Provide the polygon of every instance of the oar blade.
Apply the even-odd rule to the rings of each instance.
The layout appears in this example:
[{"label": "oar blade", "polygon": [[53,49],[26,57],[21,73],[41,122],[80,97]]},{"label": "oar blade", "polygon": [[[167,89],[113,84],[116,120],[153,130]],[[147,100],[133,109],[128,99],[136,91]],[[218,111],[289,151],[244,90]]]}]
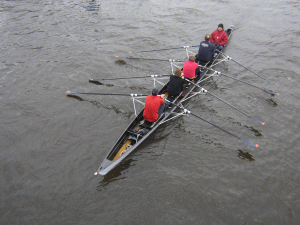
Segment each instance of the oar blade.
[{"label": "oar blade", "polygon": [[273,90],[266,90],[264,91],[272,95],[273,96],[278,95],[279,97],[280,93],[276,92],[271,91]]},{"label": "oar blade", "polygon": [[265,122],[262,122],[254,118],[251,119],[258,123],[262,125],[265,125]]},{"label": "oar blade", "polygon": [[259,145],[257,144],[255,144],[243,138],[240,138],[243,142],[250,146],[255,147],[259,147]]},{"label": "oar blade", "polygon": [[77,95],[82,93],[79,92],[67,91],[66,94],[69,95]]}]

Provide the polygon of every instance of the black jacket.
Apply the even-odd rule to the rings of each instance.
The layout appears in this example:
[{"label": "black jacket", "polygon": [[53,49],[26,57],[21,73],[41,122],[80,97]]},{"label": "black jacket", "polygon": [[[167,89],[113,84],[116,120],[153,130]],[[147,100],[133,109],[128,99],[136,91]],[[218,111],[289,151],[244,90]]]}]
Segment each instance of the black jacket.
[{"label": "black jacket", "polygon": [[174,75],[173,75],[169,77],[171,78],[170,79],[169,84],[167,89],[169,96],[175,97],[179,95],[183,89],[183,85],[185,82],[185,80],[180,77],[178,77]]}]

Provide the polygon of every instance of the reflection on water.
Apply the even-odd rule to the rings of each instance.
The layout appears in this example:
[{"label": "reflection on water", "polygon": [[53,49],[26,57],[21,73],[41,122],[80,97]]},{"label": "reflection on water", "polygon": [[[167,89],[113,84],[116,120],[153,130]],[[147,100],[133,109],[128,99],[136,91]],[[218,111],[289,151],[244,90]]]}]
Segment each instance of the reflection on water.
[{"label": "reflection on water", "polygon": [[260,131],[256,129],[251,126],[250,127],[246,125],[244,126],[255,133],[255,136],[263,136],[261,132]]},{"label": "reflection on water", "polygon": [[99,11],[100,7],[101,4],[97,4],[97,1],[95,0],[91,0],[89,1],[88,2],[88,6],[85,7],[87,11]]},{"label": "reflection on water", "polygon": [[267,99],[267,102],[271,104],[272,106],[277,107],[278,105],[278,103],[272,99]]},{"label": "reflection on water", "polygon": [[127,169],[131,166],[135,166],[130,164],[133,162],[138,160],[129,159],[125,161],[124,161],[121,163],[115,168],[106,175],[105,175],[103,179],[99,184],[97,187],[97,191],[101,191],[104,190],[107,185],[115,181],[126,178],[125,176],[119,177],[122,173],[121,172]]},{"label": "reflection on water", "polygon": [[250,161],[255,161],[255,160],[252,155],[248,152],[243,152],[242,150],[238,150],[238,157],[245,160],[246,159]]},{"label": "reflection on water", "polygon": [[107,106],[105,106],[101,103],[97,101],[89,101],[82,98],[76,95],[67,95],[67,97],[73,98],[79,101],[86,101],[91,103],[98,108],[104,108],[111,109]]},{"label": "reflection on water", "polygon": [[127,112],[121,111],[118,107],[114,106],[115,105],[109,106],[105,105],[98,101],[92,101],[86,100],[76,95],[67,95],[67,97],[70,97],[75,99],[79,101],[86,101],[91,103],[98,108],[104,108],[106,109],[115,111],[116,114],[120,114],[120,113],[127,117],[129,117],[133,114],[131,112]]},{"label": "reflection on water", "polygon": [[115,85],[111,84],[105,84],[99,81],[100,80],[95,80],[91,79],[88,81],[93,84],[100,85],[106,85],[107,87],[111,87]]},{"label": "reflection on water", "polygon": [[127,63],[124,61],[125,60],[119,59],[115,61],[115,63],[121,65],[125,65]]},{"label": "reflection on water", "polygon": [[80,101],[87,101],[82,98],[78,96],[74,95],[67,95],[67,97],[70,97]]}]

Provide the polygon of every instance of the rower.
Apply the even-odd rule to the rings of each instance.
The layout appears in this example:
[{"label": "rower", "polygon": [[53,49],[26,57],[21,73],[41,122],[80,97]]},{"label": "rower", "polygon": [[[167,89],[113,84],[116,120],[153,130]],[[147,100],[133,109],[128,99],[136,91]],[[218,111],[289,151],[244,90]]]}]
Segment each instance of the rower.
[{"label": "rower", "polygon": [[219,24],[217,30],[216,29],[213,33],[212,31],[210,42],[215,44],[217,50],[222,51],[222,50],[227,43],[228,41],[228,34],[224,31],[223,26],[224,28],[223,24]]},{"label": "rower", "polygon": [[196,77],[195,76],[200,74],[199,67],[198,69],[198,64],[194,61],[196,60],[195,56],[191,55],[187,61],[185,61],[182,72],[183,72],[184,79],[185,78],[186,78],[190,80],[192,80]]},{"label": "rower", "polygon": [[198,64],[203,65],[207,64],[209,62],[213,59],[216,47],[214,44],[210,43],[211,36],[208,34],[205,35],[205,40],[201,42],[199,48],[198,53],[196,56],[196,61],[198,61]]},{"label": "rower", "polygon": [[157,89],[156,87],[152,89],[152,95],[148,95],[145,102],[145,107],[143,112],[143,116],[145,120],[146,123],[152,123],[159,119],[161,115],[164,110],[165,106],[164,102],[165,96],[166,98],[165,94],[162,94],[159,96],[156,95],[159,93],[158,87]]},{"label": "rower", "polygon": [[185,82],[181,69],[177,68],[176,68],[173,75],[170,76],[170,80],[168,84],[167,90],[168,94],[168,96],[167,100],[172,102],[177,96],[179,96],[183,89],[183,84],[184,86]]}]

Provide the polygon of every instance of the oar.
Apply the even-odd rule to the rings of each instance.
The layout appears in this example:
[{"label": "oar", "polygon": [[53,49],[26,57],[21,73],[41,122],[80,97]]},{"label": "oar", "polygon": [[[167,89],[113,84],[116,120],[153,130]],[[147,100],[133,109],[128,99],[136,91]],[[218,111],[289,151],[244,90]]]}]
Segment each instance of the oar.
[{"label": "oar", "polygon": [[221,99],[215,95],[205,89],[198,85],[194,83],[187,79],[184,80],[186,80],[190,83],[200,88],[201,88],[204,93],[207,93],[211,95],[224,103],[233,108],[236,109],[236,110],[249,118],[250,118],[256,122],[260,124],[265,125],[265,123],[258,120],[254,118],[253,118],[242,111],[233,106],[227,102]]},{"label": "oar", "polygon": [[128,59],[143,60],[149,60],[162,61],[177,62],[186,62],[182,60],[170,59],[162,59],[150,58],[146,58],[132,57],[125,57]]},{"label": "oar", "polygon": [[230,78],[236,81],[241,82],[243,83],[251,86],[261,90],[270,94],[273,96],[276,95],[280,95],[280,93],[271,91],[272,90],[267,90],[256,86],[246,82],[233,77],[220,72],[206,67],[199,65],[199,66],[209,70],[213,71],[217,74],[222,75],[226,77]]},{"label": "oar", "polygon": [[77,95],[81,94],[94,95],[110,95],[125,96],[138,97],[143,96],[147,96],[149,95],[139,94],[126,94],[110,93],[85,93],[79,92],[67,91],[66,94],[69,95]]},{"label": "oar", "polygon": [[269,83],[273,83],[272,82],[258,74],[254,72],[248,68],[239,63],[230,57],[231,56],[226,55],[222,52],[216,49],[216,51],[217,51],[223,55],[228,59],[236,63],[252,73],[261,78],[264,80],[265,80]]},{"label": "oar", "polygon": [[176,106],[184,110],[184,112],[190,114],[199,119],[200,119],[205,122],[210,124],[215,127],[218,128],[223,131],[231,135],[232,136],[237,138],[241,140],[248,145],[252,146],[253,147],[259,147],[259,145],[257,144],[255,144],[243,138],[241,138],[238,136],[234,134],[233,134],[226,130],[206,120],[197,115],[194,114],[188,110],[181,106],[173,103],[167,100],[164,101],[167,101]]},{"label": "oar", "polygon": [[199,47],[199,45],[196,45],[192,46],[185,46],[179,47],[167,48],[161,49],[147,50],[141,51],[129,52],[130,54],[135,53],[151,52],[158,51],[160,51],[171,50],[183,48],[195,47]]},{"label": "oar", "polygon": [[111,78],[95,79],[89,79],[90,82],[97,81],[111,80],[115,80],[128,79],[144,78],[148,78],[149,77],[153,78],[157,77],[170,76],[173,74],[164,74],[162,75],[150,75],[144,76],[128,77],[115,78]]}]

